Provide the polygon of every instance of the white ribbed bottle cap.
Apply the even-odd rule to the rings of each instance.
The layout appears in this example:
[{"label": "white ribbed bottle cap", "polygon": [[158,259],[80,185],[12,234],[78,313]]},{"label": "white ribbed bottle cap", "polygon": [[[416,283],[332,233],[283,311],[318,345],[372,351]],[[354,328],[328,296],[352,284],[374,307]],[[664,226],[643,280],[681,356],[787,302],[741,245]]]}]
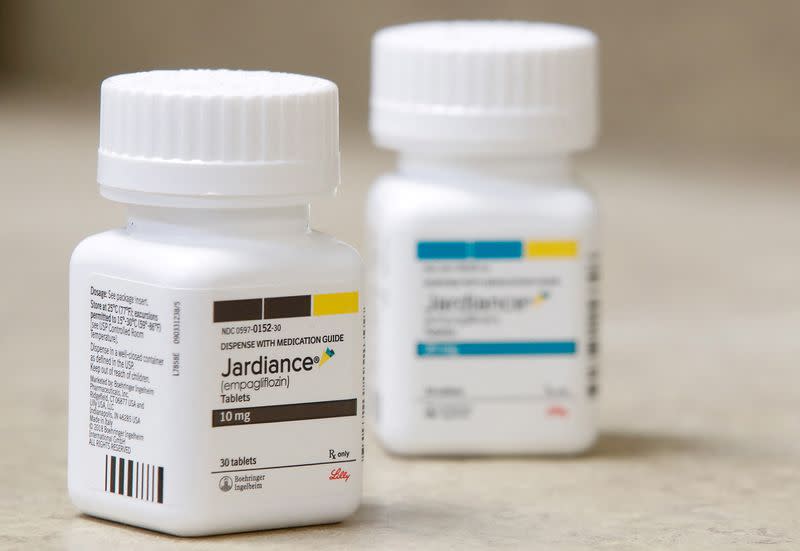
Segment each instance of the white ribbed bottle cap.
[{"label": "white ribbed bottle cap", "polygon": [[582,150],[593,144],[596,132],[596,37],[586,29],[555,24],[505,21],[454,21],[416,23],[382,29],[373,38],[371,106],[370,127],[376,143],[387,148],[407,151],[482,154],[542,154]]},{"label": "white ribbed bottle cap", "polygon": [[256,71],[199,70],[169,70],[117,75],[102,82],[98,174],[101,194],[113,200],[142,204],[198,207],[211,206],[250,207],[308,202],[314,196],[334,192],[339,182],[338,94],[336,85],[324,79],[293,74]]}]

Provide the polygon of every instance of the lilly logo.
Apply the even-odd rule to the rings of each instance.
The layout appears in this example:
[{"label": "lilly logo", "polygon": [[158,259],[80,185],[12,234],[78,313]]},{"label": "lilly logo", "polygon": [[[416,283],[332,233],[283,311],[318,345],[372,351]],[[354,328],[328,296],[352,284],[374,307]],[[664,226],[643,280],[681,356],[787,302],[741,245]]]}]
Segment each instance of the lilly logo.
[{"label": "lilly logo", "polygon": [[334,356],[334,351],[330,348],[326,348],[325,352],[321,355],[319,363],[320,366],[324,365],[324,364]]}]

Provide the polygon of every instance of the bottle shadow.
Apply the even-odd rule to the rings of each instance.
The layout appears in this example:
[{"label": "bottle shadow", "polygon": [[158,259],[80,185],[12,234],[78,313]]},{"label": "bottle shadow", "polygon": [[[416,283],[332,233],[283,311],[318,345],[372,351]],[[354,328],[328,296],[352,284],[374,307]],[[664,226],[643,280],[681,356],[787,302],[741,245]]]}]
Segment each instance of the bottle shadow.
[{"label": "bottle shadow", "polygon": [[398,454],[384,448],[380,453],[385,455],[389,461],[405,463],[427,462],[435,464],[446,462],[457,463],[528,460],[534,462],[567,461],[584,461],[594,459],[601,459],[649,457],[661,455],[670,455],[702,450],[710,451],[719,447],[719,443],[707,436],[695,436],[649,432],[636,432],[612,430],[600,431],[596,441],[588,450],[574,453],[554,454],[527,454],[523,453],[459,455],[410,455]]},{"label": "bottle shadow", "polygon": [[438,531],[464,521],[468,516],[466,508],[443,502],[426,500],[409,504],[385,504],[366,498],[357,511],[350,517],[340,522],[333,523],[201,536],[182,537],[103,519],[84,514],[75,514],[59,540],[61,547],[70,551],[80,551],[97,547],[112,548],[122,545],[132,548],[145,546],[149,549],[168,551],[185,545],[188,549],[195,549],[204,544],[237,544],[251,543],[261,545],[268,541],[277,546],[285,545],[311,547],[320,542],[347,541],[353,547],[371,548],[375,538],[368,529],[395,530],[406,532],[419,531],[417,535],[424,537],[432,525]]},{"label": "bottle shadow", "polygon": [[[712,450],[718,447],[718,443],[706,437],[648,432],[604,431],[599,434],[596,444],[584,455],[588,460],[595,459],[634,458],[681,454],[702,450],[707,451]],[[575,456],[579,458],[584,456]]]}]

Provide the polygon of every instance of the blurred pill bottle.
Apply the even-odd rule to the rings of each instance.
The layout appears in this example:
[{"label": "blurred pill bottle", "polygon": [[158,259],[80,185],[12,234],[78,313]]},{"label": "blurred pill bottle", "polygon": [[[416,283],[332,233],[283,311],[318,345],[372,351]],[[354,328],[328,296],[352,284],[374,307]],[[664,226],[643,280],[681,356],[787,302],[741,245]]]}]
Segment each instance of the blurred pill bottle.
[{"label": "blurred pill bottle", "polygon": [[593,145],[596,132],[596,37],[588,30],[555,24],[491,21],[417,23],[383,29],[375,35],[372,48],[371,132],[377,145],[398,152],[397,170],[378,178],[367,200],[368,385],[373,425],[383,445],[400,454],[569,454],[587,450],[596,438],[594,405],[597,388],[598,242],[596,205],[591,195],[574,180],[572,155]]},{"label": "blurred pill bottle", "polygon": [[356,510],[362,494],[363,328],[359,293],[362,265],[354,248],[309,227],[310,201],[333,193],[339,181],[338,92],[333,82],[314,77],[260,71],[186,70],[137,73],[111,77],[102,83],[98,175],[101,195],[126,205],[127,225],[88,237],[75,248],[70,265],[70,349],[68,487],[74,505],[91,515],[178,535],[193,536],[342,521]]}]

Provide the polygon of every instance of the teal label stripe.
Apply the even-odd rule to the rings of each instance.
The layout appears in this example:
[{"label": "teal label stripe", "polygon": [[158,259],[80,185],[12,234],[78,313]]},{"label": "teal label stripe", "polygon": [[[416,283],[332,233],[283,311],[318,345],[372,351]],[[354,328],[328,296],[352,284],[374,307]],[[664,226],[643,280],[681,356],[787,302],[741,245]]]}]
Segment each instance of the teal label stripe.
[{"label": "teal label stripe", "polygon": [[479,356],[502,355],[574,355],[577,351],[577,345],[575,341],[519,341],[515,342],[467,342],[445,343],[417,343],[417,355],[421,357],[430,356]]},{"label": "teal label stripe", "polygon": [[516,259],[523,258],[523,241],[419,241],[417,245],[417,258],[423,260],[483,259]]}]

